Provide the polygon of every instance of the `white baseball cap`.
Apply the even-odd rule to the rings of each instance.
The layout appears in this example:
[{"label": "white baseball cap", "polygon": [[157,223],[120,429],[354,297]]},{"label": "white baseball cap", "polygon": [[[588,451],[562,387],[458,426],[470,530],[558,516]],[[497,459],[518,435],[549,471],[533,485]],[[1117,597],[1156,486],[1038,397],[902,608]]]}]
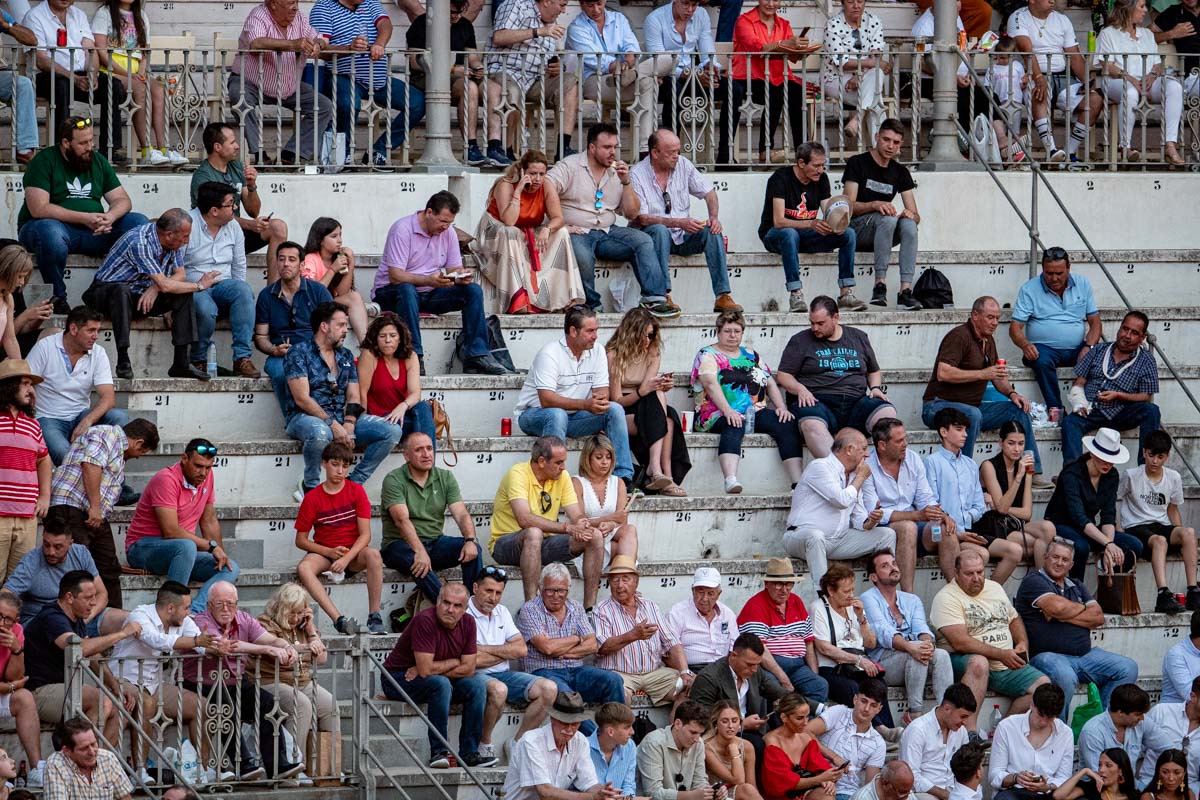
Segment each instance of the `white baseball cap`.
[{"label": "white baseball cap", "polygon": [[721,574],[715,567],[700,567],[695,571],[692,583],[692,587],[719,588],[721,585]]}]

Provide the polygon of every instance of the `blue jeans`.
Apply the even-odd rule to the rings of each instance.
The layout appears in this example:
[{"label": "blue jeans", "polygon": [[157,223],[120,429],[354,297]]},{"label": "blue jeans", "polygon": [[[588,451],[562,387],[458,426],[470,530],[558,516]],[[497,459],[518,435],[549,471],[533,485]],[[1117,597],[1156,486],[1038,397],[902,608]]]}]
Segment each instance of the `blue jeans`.
[{"label": "blue jeans", "polygon": [[[414,582],[430,601],[435,603],[443,585],[435,572],[460,566],[462,570],[462,582],[471,592],[482,568],[482,545],[475,543],[480,555],[468,562],[459,562],[459,556],[465,541],[460,537],[442,535],[433,540],[421,541],[433,567],[423,578],[413,578]],[[407,542],[401,539],[391,542],[381,553],[385,565],[400,572],[410,573],[414,558],[414,552]]]},{"label": "blue jeans", "polygon": [[[432,675],[426,678],[418,677],[411,681],[406,680],[404,671],[390,672],[392,677],[415,703],[427,703],[426,713],[432,726],[447,740],[450,703],[462,703],[461,727],[459,737],[459,756],[477,753],[482,734],[483,720],[487,696],[486,690],[487,678],[481,675],[450,679],[442,675]],[[447,748],[430,730],[427,734],[432,756],[445,753]],[[382,682],[385,696],[390,700],[398,701],[403,698],[392,683],[384,678]]]},{"label": "blue jeans", "polygon": [[208,593],[213,584],[220,581],[235,582],[240,572],[238,565],[231,560],[225,568],[217,569],[215,559],[210,553],[197,551],[195,543],[184,539],[167,539],[159,537],[148,537],[137,540],[127,551],[126,556],[130,566],[157,574],[186,585],[193,581],[204,581],[203,585],[193,598],[190,608],[193,613],[200,613],[206,610]]},{"label": "blue jeans", "polygon": [[615,476],[622,478],[632,478],[633,472],[625,408],[614,402],[610,403],[606,413],[602,416],[584,410],[569,412],[560,408],[531,408],[521,413],[518,419],[519,428],[529,436],[556,436],[564,441],[569,437],[580,437],[604,431],[612,442],[616,453]]},{"label": "blue jeans", "polygon": [[232,330],[232,355],[234,360],[251,357],[251,341],[255,319],[255,294],[244,280],[225,279],[206,290],[193,294],[193,304],[197,321],[197,342],[193,345],[191,361],[195,362],[206,361],[208,350],[219,314],[224,314],[229,318]]},{"label": "blue jeans", "polygon": [[[359,484],[364,484],[401,438],[401,427],[387,422],[383,418],[365,415],[358,420],[354,428],[355,445],[364,449],[363,455],[348,477]],[[322,420],[310,415],[297,412],[287,424],[286,431],[289,436],[303,442],[304,474],[305,490],[313,488],[321,482],[321,456],[324,449],[334,439],[329,420]]]},{"label": "blue jeans", "polygon": [[857,240],[854,228],[848,227],[843,234],[822,235],[813,230],[803,230],[791,228],[773,228],[760,238],[767,251],[782,255],[787,291],[800,290],[803,286],[800,274],[799,253],[817,253],[838,250],[838,287],[855,286],[854,269],[855,250]]},{"label": "blue jeans", "polygon": [[[825,702],[828,698],[829,689],[828,682],[822,677],[811,670],[804,658],[775,656],[775,660],[787,675],[793,686],[795,691],[810,701],[812,705],[810,713],[813,717],[817,714],[816,704]],[[772,709],[767,708],[765,712],[756,712],[765,714],[770,713]],[[768,679],[775,680],[774,676],[766,673]]]},{"label": "blue jeans", "polygon": [[1079,682],[1091,682],[1096,684],[1100,691],[1103,707],[1108,707],[1110,697],[1117,686],[1136,682],[1138,675],[1137,663],[1131,658],[1093,647],[1085,656],[1070,656],[1047,652],[1040,653],[1032,657],[1031,664],[1044,673],[1065,692],[1067,701],[1060,716],[1064,723],[1068,721],[1070,702]]},{"label": "blue jeans", "polygon": [[1047,407],[1063,407],[1056,371],[1060,366],[1075,365],[1081,345],[1066,349],[1060,349],[1037,343],[1038,357],[1034,362],[1022,357],[1022,363],[1034,372],[1035,380],[1041,392]]},{"label": "blue jeans", "polygon": [[[1071,578],[1079,582],[1084,579],[1089,553],[1101,553],[1103,549],[1102,545],[1079,530],[1059,520],[1049,520],[1055,524],[1056,535],[1069,540],[1074,544],[1075,550],[1074,562],[1070,572]],[[1124,551],[1124,558],[1122,569],[1126,571],[1132,570],[1137,559],[1143,554],[1144,544],[1133,535],[1118,531],[1114,537],[1114,543]]]},{"label": "blue jeans", "polygon": [[[389,145],[387,133],[382,133],[375,142],[374,150],[384,155],[403,144],[410,129],[422,121],[425,115],[425,98],[423,93],[415,87],[410,88],[400,79],[392,77],[389,96],[389,87],[385,85],[375,88],[363,83],[352,81],[349,75],[337,75],[334,124],[337,132],[346,134],[352,144],[354,140],[354,126],[365,96],[370,96],[375,104],[399,111],[391,123],[391,140]],[[334,94],[331,70],[323,69],[315,75],[312,65],[306,65],[303,74],[303,82],[314,85],[320,93],[332,98]]]},{"label": "blue jeans", "polygon": [[592,704],[610,702],[625,702],[624,684],[622,678],[615,672],[591,666],[577,666],[579,667],[550,668],[533,671],[533,675],[548,679],[555,683],[560,693],[571,691],[578,692],[586,703]]},{"label": "blue jeans", "polygon": [[1135,427],[1139,428],[1139,443],[1137,455],[1137,464],[1144,464],[1143,444],[1147,434],[1161,428],[1161,413],[1159,407],[1151,402],[1125,404],[1112,419],[1107,419],[1099,411],[1093,410],[1087,417],[1076,414],[1063,414],[1061,426],[1064,465],[1082,456],[1082,439],[1085,434],[1101,427],[1107,427],[1121,431],[1130,429]]},{"label": "blue jeans", "polygon": [[430,290],[421,293],[413,284],[389,284],[375,291],[374,299],[384,311],[391,311],[399,315],[411,333],[414,352],[423,356],[423,347],[419,324],[421,312],[439,315],[461,310],[463,330],[466,337],[465,352],[468,357],[476,357],[490,354],[481,286],[473,282],[468,284]]},{"label": "blue jeans", "polygon": [[284,374],[284,359],[280,357],[269,356],[264,363],[264,371],[270,380],[281,411],[286,412],[290,398],[290,394]]},{"label": "blue jeans", "polygon": [[647,233],[626,227],[612,226],[608,232],[593,229],[584,234],[570,234],[571,246],[576,259],[585,292],[585,304],[594,309],[601,307],[601,298],[595,287],[595,263],[597,258],[609,260],[630,262],[642,292],[641,296],[642,302],[655,302],[664,300],[671,287],[666,261],[661,261],[653,241]]},{"label": "blue jeans", "polygon": [[[71,419],[55,419],[38,415],[37,420],[42,429],[43,437],[49,451],[53,464],[58,467],[71,447],[70,435],[91,409],[87,409]],[[123,409],[114,408],[109,410],[96,424],[122,426],[130,420]]]},{"label": "blue jeans", "polygon": [[30,220],[18,230],[19,242],[34,255],[43,281],[52,285],[54,297],[67,297],[64,274],[67,258],[72,253],[99,257],[106,256],[117,240],[125,233],[149,222],[145,216],[136,212],[129,212],[116,221],[111,232],[97,236],[84,226],[67,224],[54,219],[43,218]]},{"label": "blue jeans", "polygon": [[717,0],[720,10],[716,30],[716,42],[732,42],[736,21],[742,12],[743,0]]},{"label": "blue jeans", "polygon": [[660,223],[643,229],[651,238],[658,253],[659,261],[667,270],[669,289],[669,255],[689,256],[704,253],[714,295],[726,294],[730,292],[726,253],[722,236],[711,233],[707,227],[686,236],[681,243],[675,244],[671,238],[670,229]]},{"label": "blue jeans", "polygon": [[1011,420],[1017,421],[1024,429],[1026,448],[1033,452],[1035,460],[1035,472],[1042,473],[1042,465],[1033,429],[1031,418],[1015,404],[1008,400],[1000,401],[984,401],[977,406],[945,401],[936,397],[932,400],[924,403],[922,407],[922,422],[933,430],[933,418],[940,409],[947,407],[953,407],[963,412],[968,417],[969,423],[967,439],[962,452],[968,457],[972,456],[973,448],[980,431],[989,431],[998,429],[1005,422]]},{"label": "blue jeans", "polygon": [[26,77],[5,70],[0,75],[0,99],[11,106],[13,110],[13,123],[16,129],[16,142],[18,153],[38,148],[38,135],[34,84]]}]

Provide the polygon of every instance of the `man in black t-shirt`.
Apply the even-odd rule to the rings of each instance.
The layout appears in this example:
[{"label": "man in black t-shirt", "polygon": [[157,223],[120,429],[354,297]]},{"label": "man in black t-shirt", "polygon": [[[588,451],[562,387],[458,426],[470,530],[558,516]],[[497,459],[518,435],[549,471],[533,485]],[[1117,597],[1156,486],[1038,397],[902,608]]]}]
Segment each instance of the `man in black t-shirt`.
[{"label": "man in black t-shirt", "polygon": [[854,275],[855,230],[848,226],[843,233],[836,233],[820,216],[821,202],[831,196],[830,182],[825,171],[827,157],[825,149],[819,142],[807,142],[797,148],[795,165],[776,170],[768,180],[759,230],[760,239],[767,250],[782,256],[791,312],[803,312],[806,308],[799,266],[799,253],[814,253],[838,250],[838,281],[842,294],[838,305],[849,310],[865,310],[866,306],[853,295]]},{"label": "man in black t-shirt", "polygon": [[[886,276],[892,247],[899,243],[900,290],[897,296],[897,305],[908,310],[917,310],[923,306],[913,298],[911,288],[916,266],[919,216],[914,193],[915,184],[907,167],[897,161],[904,139],[904,128],[898,120],[888,119],[881,124],[874,148],[847,160],[843,177],[844,190],[852,205],[851,227],[856,231],[858,250],[873,251],[875,283],[870,304],[877,306],[886,306]],[[901,196],[904,208],[898,212],[892,202],[897,194]]]}]

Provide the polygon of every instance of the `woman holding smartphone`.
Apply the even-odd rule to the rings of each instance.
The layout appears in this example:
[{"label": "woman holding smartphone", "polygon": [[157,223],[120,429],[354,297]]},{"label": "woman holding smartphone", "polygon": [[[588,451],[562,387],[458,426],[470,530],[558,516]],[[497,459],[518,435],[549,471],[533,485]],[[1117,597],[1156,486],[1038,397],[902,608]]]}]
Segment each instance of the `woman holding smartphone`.
[{"label": "woman holding smartphone", "polygon": [[800,797],[809,800],[835,800],[837,781],[841,779],[849,764],[841,759],[839,768],[833,766],[815,735],[808,731],[810,705],[806,698],[796,693],[789,693],[777,699],[775,709],[782,722],[781,726],[766,734],[762,770],[762,794],[765,800],[793,800]]},{"label": "woman holding smartphone", "polygon": [[343,245],[342,227],[338,221],[329,217],[318,217],[311,225],[305,247],[305,257],[301,267],[301,276],[319,282],[328,288],[334,300],[347,306],[350,325],[360,346],[364,340],[368,324],[368,316],[364,300],[354,287],[355,254],[350,248]]},{"label": "woman holding smartphone", "polygon": [[742,718],[738,705],[727,699],[723,699],[714,704],[711,720],[712,733],[705,737],[705,757],[707,774],[710,781],[723,784],[728,788],[729,800],[763,800],[755,782],[755,752],[751,743],[740,737]]}]

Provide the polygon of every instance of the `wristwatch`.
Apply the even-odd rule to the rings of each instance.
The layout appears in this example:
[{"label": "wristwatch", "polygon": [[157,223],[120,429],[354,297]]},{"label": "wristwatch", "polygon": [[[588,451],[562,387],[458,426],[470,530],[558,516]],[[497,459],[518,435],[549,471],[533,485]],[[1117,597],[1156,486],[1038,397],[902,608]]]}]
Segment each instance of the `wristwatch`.
[{"label": "wristwatch", "polygon": [[219,543],[215,540],[209,540],[208,544],[209,548],[208,552],[211,553],[215,551],[219,547]]}]

